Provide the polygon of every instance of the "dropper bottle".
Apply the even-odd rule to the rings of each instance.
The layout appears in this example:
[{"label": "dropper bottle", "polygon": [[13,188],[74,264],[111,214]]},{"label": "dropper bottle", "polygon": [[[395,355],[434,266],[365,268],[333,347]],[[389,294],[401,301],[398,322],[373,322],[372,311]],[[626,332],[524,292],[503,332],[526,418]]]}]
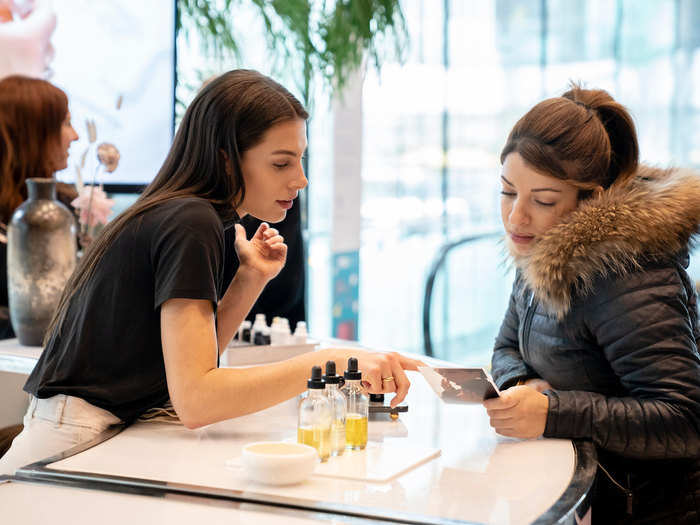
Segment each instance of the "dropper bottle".
[{"label": "dropper bottle", "polygon": [[348,361],[348,368],[344,374],[345,384],[341,391],[345,396],[347,403],[346,426],[346,448],[357,450],[358,449],[364,449],[367,443],[368,435],[368,430],[367,426],[368,418],[368,398],[361,386],[362,375],[358,367],[358,362],[356,358],[352,357]]},{"label": "dropper bottle", "polygon": [[323,377],[326,385],[325,392],[331,406],[332,417],[331,432],[331,454],[335,456],[342,455],[346,445],[345,427],[346,421],[346,401],[345,396],[341,393],[339,388],[342,381],[342,377],[336,374],[336,366],[334,361],[327,361],[325,367],[325,374]]},{"label": "dropper bottle", "polygon": [[298,442],[315,447],[322,462],[327,460],[330,455],[330,440],[332,416],[330,403],[325,394],[325,384],[323,380],[321,367],[315,365],[311,371],[311,377],[307,382],[308,394],[299,405],[298,422]]}]

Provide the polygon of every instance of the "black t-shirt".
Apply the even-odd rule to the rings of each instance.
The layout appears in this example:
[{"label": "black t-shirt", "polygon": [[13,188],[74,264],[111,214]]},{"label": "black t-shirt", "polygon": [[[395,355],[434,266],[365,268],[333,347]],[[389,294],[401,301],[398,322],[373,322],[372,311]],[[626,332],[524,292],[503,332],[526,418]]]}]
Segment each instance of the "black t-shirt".
[{"label": "black t-shirt", "polygon": [[[253,321],[257,313],[264,313],[269,323],[275,316],[287,317],[293,331],[298,321],[306,321],[305,296],[304,246],[301,228],[300,207],[296,201],[283,221],[271,225],[281,233],[288,248],[286,262],[279,274],[267,284],[247,315],[247,319]],[[224,287],[228,286],[238,269],[239,263],[235,248],[235,228],[225,230],[225,252],[226,260],[224,272]],[[246,229],[248,239],[253,236],[262,221],[247,214],[239,223]]]},{"label": "black t-shirt", "polygon": [[59,336],[51,338],[23,389],[39,398],[47,398],[57,394],[77,396],[112,413],[129,423],[146,410],[164,403],[168,398],[160,330],[160,305],[171,298],[209,299],[215,307],[222,294],[224,255],[224,233],[222,221],[208,201],[193,197],[177,199],[158,205],[130,221],[107,250],[100,261],[92,278],[72,298]]}]

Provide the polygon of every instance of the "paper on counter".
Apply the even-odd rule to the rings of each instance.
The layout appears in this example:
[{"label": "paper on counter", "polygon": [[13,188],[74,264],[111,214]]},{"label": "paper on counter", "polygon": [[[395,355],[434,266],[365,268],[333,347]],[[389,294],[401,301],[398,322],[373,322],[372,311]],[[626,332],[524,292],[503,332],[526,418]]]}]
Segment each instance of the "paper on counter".
[{"label": "paper on counter", "polygon": [[374,482],[387,482],[428,461],[440,455],[441,449],[400,444],[396,442],[375,443],[370,441],[364,450],[346,450],[343,455],[330,457],[327,461],[317,465],[313,475],[318,476]]}]

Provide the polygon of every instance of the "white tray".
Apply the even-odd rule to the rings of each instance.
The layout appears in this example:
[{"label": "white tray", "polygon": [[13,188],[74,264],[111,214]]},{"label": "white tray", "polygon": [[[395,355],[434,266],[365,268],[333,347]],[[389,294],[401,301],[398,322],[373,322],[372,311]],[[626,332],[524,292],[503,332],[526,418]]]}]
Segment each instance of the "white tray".
[{"label": "white tray", "polygon": [[441,449],[427,448],[410,445],[405,445],[394,442],[388,443],[379,443],[369,442],[364,450],[346,450],[342,456],[331,457],[325,462],[318,464],[314,472],[314,476],[328,477],[373,482],[386,482],[401,475],[414,468],[440,455]]},{"label": "white tray", "polygon": [[306,344],[288,345],[268,345],[230,344],[220,358],[220,366],[244,366],[262,364],[281,361],[288,359],[301,354],[314,351],[318,345],[318,341],[308,340]]}]

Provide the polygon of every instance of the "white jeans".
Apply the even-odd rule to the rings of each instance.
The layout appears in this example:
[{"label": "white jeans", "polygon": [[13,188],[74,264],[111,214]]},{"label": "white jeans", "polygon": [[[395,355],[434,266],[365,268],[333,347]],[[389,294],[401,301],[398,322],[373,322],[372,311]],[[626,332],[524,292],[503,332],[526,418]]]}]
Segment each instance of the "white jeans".
[{"label": "white jeans", "polygon": [[46,458],[90,440],[110,426],[122,422],[115,415],[108,411],[95,406],[80,398],[66,395],[57,395],[47,399],[32,398],[28,409],[24,417],[24,429],[14,440],[9,450],[0,460],[0,474],[14,474],[16,469]]}]

